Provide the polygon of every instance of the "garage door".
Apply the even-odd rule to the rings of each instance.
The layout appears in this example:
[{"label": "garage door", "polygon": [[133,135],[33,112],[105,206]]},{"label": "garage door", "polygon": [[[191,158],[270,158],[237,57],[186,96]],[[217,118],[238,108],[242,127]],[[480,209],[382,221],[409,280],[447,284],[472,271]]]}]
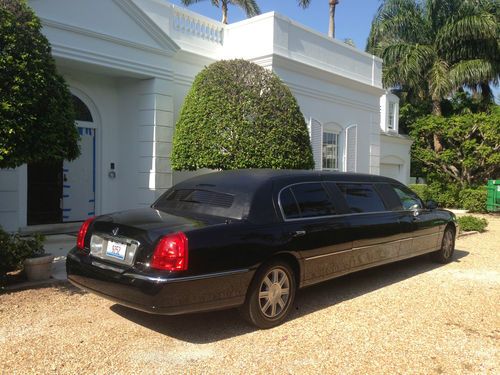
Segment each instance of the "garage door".
[{"label": "garage door", "polygon": [[381,165],[380,163],[380,175],[400,180],[401,166],[402,165],[396,164],[386,164],[382,163]]}]

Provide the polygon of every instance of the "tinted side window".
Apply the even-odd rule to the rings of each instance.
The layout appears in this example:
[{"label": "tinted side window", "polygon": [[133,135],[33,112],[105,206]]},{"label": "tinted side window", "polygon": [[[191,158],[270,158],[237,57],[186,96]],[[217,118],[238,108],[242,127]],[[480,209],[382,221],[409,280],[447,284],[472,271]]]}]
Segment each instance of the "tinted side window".
[{"label": "tinted side window", "polygon": [[410,210],[424,208],[421,201],[416,194],[409,189],[401,185],[391,185],[398,196],[401,202],[401,204],[404,210]]},{"label": "tinted side window", "polygon": [[298,218],[300,217],[300,212],[296,201],[289,187],[281,192],[280,197],[280,203],[284,214],[287,219]]},{"label": "tinted side window", "polygon": [[323,216],[335,214],[335,208],[328,194],[321,183],[305,183],[292,186],[292,190],[300,209],[301,216],[306,217]]},{"label": "tinted side window", "polygon": [[337,184],[344,197],[348,205],[351,212],[355,213],[370,212],[385,211],[386,209],[384,204],[381,198],[375,190],[372,184],[341,184]]}]

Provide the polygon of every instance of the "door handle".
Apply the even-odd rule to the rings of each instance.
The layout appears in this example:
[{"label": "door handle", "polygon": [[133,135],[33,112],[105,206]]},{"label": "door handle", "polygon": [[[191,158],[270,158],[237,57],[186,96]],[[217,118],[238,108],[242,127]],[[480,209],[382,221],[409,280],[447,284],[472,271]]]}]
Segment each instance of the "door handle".
[{"label": "door handle", "polygon": [[298,230],[291,232],[291,236],[295,238],[304,236],[306,233],[306,231],[304,230]]}]

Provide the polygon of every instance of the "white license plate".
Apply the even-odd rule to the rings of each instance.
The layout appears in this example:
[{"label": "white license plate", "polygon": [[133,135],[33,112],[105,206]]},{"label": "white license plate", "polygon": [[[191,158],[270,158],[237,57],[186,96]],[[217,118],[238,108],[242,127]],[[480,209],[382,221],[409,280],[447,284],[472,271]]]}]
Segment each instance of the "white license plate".
[{"label": "white license plate", "polygon": [[112,241],[108,241],[107,245],[106,254],[107,256],[115,258],[120,260],[124,260],[126,255],[127,245],[127,244],[120,243]]}]

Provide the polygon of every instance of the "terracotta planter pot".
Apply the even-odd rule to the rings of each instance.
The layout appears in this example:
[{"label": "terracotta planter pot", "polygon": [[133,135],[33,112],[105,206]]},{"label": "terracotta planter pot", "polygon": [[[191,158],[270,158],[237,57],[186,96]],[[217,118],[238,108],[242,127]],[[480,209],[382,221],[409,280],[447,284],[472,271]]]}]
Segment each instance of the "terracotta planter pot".
[{"label": "terracotta planter pot", "polygon": [[50,254],[47,254],[43,256],[25,259],[24,264],[24,269],[27,275],[28,281],[37,281],[46,280],[50,278],[52,270],[52,263],[54,259],[54,256]]}]

